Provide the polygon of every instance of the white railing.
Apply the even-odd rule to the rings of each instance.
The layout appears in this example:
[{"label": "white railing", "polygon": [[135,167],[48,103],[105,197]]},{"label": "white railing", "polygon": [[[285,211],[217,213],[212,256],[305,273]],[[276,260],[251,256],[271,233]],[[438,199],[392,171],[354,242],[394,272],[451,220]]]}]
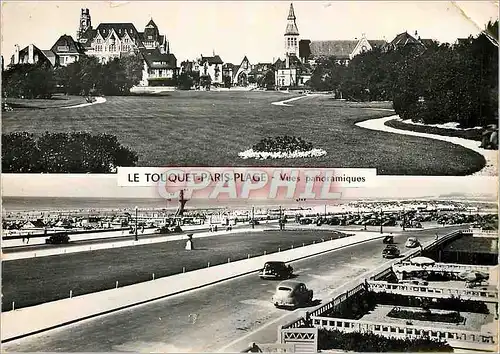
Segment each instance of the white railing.
[{"label": "white railing", "polygon": [[293,345],[293,352],[308,353],[318,353],[318,329],[313,327],[314,328],[282,328],[280,325],[278,328],[278,343],[288,345]]},{"label": "white railing", "polygon": [[431,265],[420,266],[413,264],[409,261],[404,261],[397,265],[407,266],[410,265],[420,267],[424,270],[429,271],[438,271],[458,273],[469,271],[474,271],[489,272],[492,268],[492,266],[478,265],[455,264],[445,263],[435,263]]},{"label": "white railing", "polygon": [[382,323],[367,321],[336,318],[320,317],[312,317],[312,323],[314,327],[330,330],[336,330],[344,332],[369,332],[386,337],[392,337],[417,338],[425,336],[430,338],[444,341],[451,340],[465,342],[469,342],[491,344],[495,344],[496,335],[488,333],[484,333],[471,331],[428,327],[389,323]]},{"label": "white railing", "polygon": [[455,296],[468,299],[489,302],[498,302],[498,291],[492,290],[481,290],[443,287],[406,284],[393,284],[381,281],[368,281],[367,284],[369,290],[376,292],[382,292],[406,295],[413,295],[420,296],[424,293],[432,297],[448,297]]}]

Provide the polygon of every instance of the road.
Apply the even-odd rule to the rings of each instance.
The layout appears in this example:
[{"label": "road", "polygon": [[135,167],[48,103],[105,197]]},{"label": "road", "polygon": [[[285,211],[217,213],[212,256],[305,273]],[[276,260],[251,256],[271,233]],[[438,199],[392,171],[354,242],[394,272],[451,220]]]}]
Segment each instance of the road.
[{"label": "road", "polygon": [[[288,322],[296,317],[306,309],[299,309],[294,312],[275,308],[269,301],[278,282],[262,280],[255,275],[247,275],[239,278],[122,311],[103,316],[15,341],[9,342],[3,345],[4,351],[37,351],[98,352],[121,351],[150,352],[197,352],[218,351],[232,343],[230,347],[231,351],[238,351],[247,346],[252,341],[263,343],[275,342],[278,324]],[[376,240],[320,255],[292,263],[299,280],[305,282],[315,293],[315,299],[325,300],[330,299],[335,289],[356,277],[386,262],[380,255],[384,246],[380,240]],[[411,231],[394,238],[403,250],[405,241],[408,236],[417,236],[424,243],[434,239],[436,230]],[[456,226],[439,229],[440,234],[460,228]]]}]

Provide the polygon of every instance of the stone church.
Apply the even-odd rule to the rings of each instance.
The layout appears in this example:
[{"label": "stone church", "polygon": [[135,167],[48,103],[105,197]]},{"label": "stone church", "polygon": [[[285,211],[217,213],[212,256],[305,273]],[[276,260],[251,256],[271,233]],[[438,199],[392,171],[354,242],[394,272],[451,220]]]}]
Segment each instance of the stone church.
[{"label": "stone church", "polygon": [[295,11],[292,3],[290,5],[284,37],[284,49],[285,59],[279,59],[274,63],[275,69],[275,82],[278,89],[282,88],[297,87],[304,86],[311,77],[314,68],[317,60],[323,57],[335,57],[337,64],[348,65],[350,60],[357,55],[377,47],[384,48],[387,44],[385,40],[368,40],[363,33],[361,38],[352,40],[340,40],[312,41],[307,39],[301,40],[296,21]]}]

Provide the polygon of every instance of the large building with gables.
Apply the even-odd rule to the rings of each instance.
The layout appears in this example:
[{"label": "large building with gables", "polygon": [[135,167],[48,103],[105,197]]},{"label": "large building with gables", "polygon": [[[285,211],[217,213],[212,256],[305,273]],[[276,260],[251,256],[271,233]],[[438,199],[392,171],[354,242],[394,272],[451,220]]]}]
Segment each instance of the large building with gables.
[{"label": "large building with gables", "polygon": [[146,25],[143,32],[139,32],[133,23],[101,23],[95,28],[92,27],[91,17],[89,9],[81,9],[80,24],[77,36],[77,41],[82,47],[86,55],[98,57],[100,61],[104,63],[115,58],[119,58],[125,55],[141,55],[144,62],[143,77],[140,83],[141,86],[148,86],[169,85],[173,82],[172,79],[178,74],[177,61],[174,54],[170,53],[170,48],[169,43],[165,35],[161,35],[158,28],[152,18]]}]

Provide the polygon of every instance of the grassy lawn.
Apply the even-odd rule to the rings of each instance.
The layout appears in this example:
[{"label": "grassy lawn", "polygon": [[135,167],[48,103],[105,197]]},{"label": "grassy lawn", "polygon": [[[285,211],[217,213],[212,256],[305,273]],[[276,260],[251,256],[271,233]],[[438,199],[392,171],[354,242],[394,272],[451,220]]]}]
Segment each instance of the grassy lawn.
[{"label": "grassy lawn", "polygon": [[[3,132],[8,133],[14,131],[29,131],[39,134],[45,131],[79,131],[83,130],[115,134],[123,144],[128,146],[139,153],[139,166],[243,166],[331,167],[344,168],[377,168],[379,174],[394,175],[466,175],[481,169],[486,162],[482,156],[463,147],[444,142],[421,138],[367,130],[353,125],[359,121],[387,116],[391,112],[372,108],[390,108],[390,103],[355,103],[332,100],[326,96],[311,96],[292,102],[292,107],[270,105],[275,101],[288,99],[295,96],[276,92],[211,92],[177,91],[165,96],[153,97],[130,96],[126,97],[107,97],[107,103],[69,110],[53,109],[3,112]],[[298,136],[313,143],[314,147],[326,150],[328,154],[323,157],[280,160],[246,160],[239,158],[238,153],[248,149],[265,137],[285,134]]]},{"label": "grassy lawn", "polygon": [[449,129],[436,127],[411,124],[404,123],[400,121],[396,120],[390,120],[384,124],[395,129],[407,130],[417,132],[439,135],[468,139],[472,140],[481,141],[482,139],[482,131],[478,129],[462,130]]},{"label": "grassy lawn", "polygon": [[319,230],[309,231],[269,231],[228,235],[194,239],[195,251],[184,251],[185,241],[176,241],[147,245],[95,251],[11,261],[2,263],[2,291],[3,295],[2,310],[11,310],[13,300],[17,309],[68,297],[71,289],[74,296],[114,288],[116,280],[122,286],[150,280],[154,272],[156,278],[182,273],[183,267],[188,271],[206,267],[208,262],[212,265],[226,263],[229,257],[233,261],[245,259],[250,255],[255,256],[277,252],[279,247],[283,250],[315,242],[338,237],[336,233]]}]

